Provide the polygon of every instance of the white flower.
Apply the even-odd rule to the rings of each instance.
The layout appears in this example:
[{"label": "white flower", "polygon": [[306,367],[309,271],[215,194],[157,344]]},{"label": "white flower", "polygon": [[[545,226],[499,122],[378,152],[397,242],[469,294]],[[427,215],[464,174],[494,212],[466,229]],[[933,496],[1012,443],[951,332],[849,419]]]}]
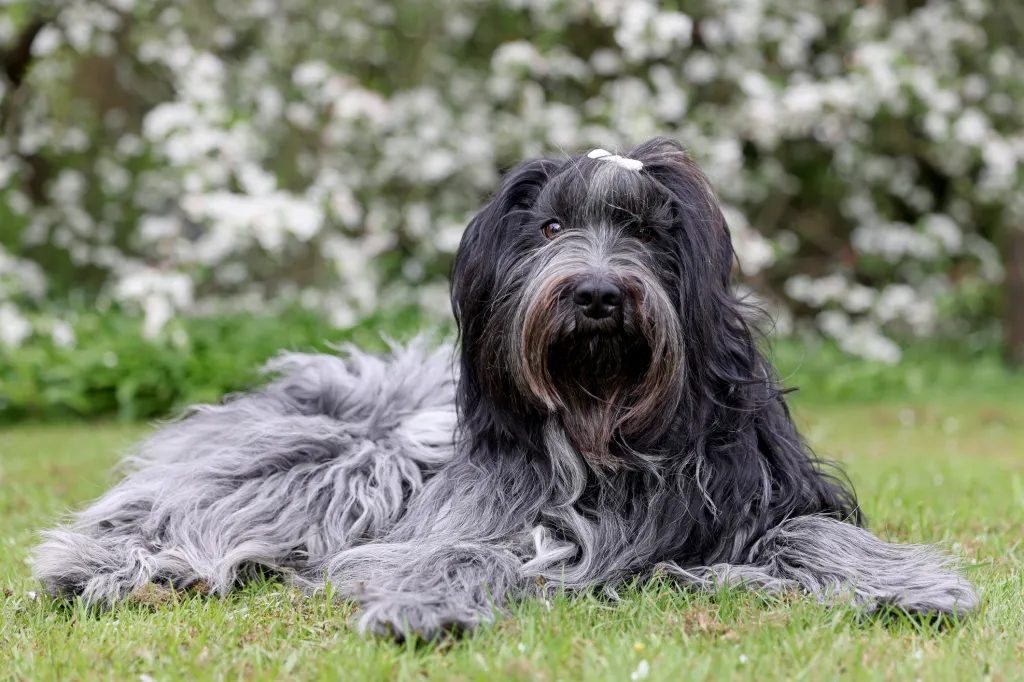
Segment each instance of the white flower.
[{"label": "white flower", "polygon": [[722,207],[731,230],[733,245],[743,273],[747,276],[752,276],[773,264],[775,260],[775,255],[770,243],[748,225],[743,215],[730,207]]},{"label": "white flower", "polygon": [[956,139],[961,143],[968,146],[976,146],[981,144],[986,138],[989,133],[989,125],[984,115],[976,109],[972,108],[966,110],[959,118],[954,125],[953,133]]},{"label": "white flower", "polygon": [[648,677],[650,670],[650,666],[647,660],[643,658],[639,663],[635,671],[631,673],[630,679],[634,681],[642,680]]},{"label": "white flower", "polygon": [[293,70],[292,80],[295,85],[301,88],[313,88],[322,86],[331,73],[331,68],[324,61],[315,60],[300,64]]},{"label": "white flower", "polygon": [[142,335],[146,340],[151,340],[157,337],[167,323],[172,319],[174,311],[167,297],[151,294],[143,299],[144,322]]},{"label": "white flower", "polygon": [[689,81],[695,84],[703,84],[711,82],[717,75],[719,67],[715,59],[710,55],[704,52],[698,52],[687,60],[684,65],[684,74]]},{"label": "white flower", "polygon": [[693,28],[693,22],[690,17],[682,13],[674,11],[666,11],[659,14],[654,22],[654,33],[657,39],[683,47],[687,46],[691,43]]},{"label": "white flower", "polygon": [[198,115],[194,107],[190,104],[183,102],[171,102],[158,105],[149,111],[143,122],[143,134],[150,140],[166,137],[171,131],[177,128],[186,128],[197,119]]},{"label": "white flower", "polygon": [[591,65],[595,72],[601,75],[612,75],[618,72],[621,68],[621,59],[619,55],[616,51],[605,48],[599,48],[591,55],[590,60]]},{"label": "white flower", "polygon": [[955,253],[961,250],[963,243],[963,232],[954,220],[947,215],[941,214],[930,214],[924,218],[924,231],[941,244],[948,253]]},{"label": "white flower", "polygon": [[546,61],[534,45],[524,40],[520,40],[503,44],[495,51],[492,57],[492,68],[499,72],[522,70],[528,73],[535,73],[544,71],[547,67]]},{"label": "white flower", "polygon": [[183,308],[193,302],[193,281],[184,273],[172,271],[162,271],[152,268],[139,268],[133,270],[122,277],[115,292],[118,299],[124,301],[146,301],[154,296],[166,299],[179,308]]},{"label": "white flower", "polygon": [[85,189],[85,179],[80,172],[69,169],[65,169],[58,175],[50,192],[51,198],[56,202],[62,204],[73,204],[78,202],[81,198]]},{"label": "white flower", "polygon": [[8,252],[0,245],[0,303],[4,299],[19,294],[35,299],[41,299],[46,292],[46,278],[42,269],[33,261],[16,256]]},{"label": "white flower", "polygon": [[418,294],[417,298],[420,305],[424,310],[432,315],[437,319],[444,319],[451,316],[451,309],[450,294],[447,286],[443,284],[434,284],[436,285],[422,286],[417,289]]},{"label": "white flower", "polygon": [[39,31],[31,45],[32,55],[39,60],[53,53],[59,48],[63,41],[59,29],[52,25],[47,25]]},{"label": "white flower", "polygon": [[285,118],[294,125],[301,129],[312,129],[316,123],[317,113],[313,107],[303,102],[292,102],[285,107]]},{"label": "white flower", "polygon": [[95,163],[95,168],[98,175],[104,192],[109,195],[116,195],[120,194],[130,187],[131,179],[131,173],[120,164],[115,163],[108,158],[101,158]]},{"label": "white flower", "polygon": [[53,323],[51,330],[51,339],[55,346],[62,348],[69,348],[74,347],[76,340],[76,335],[71,325],[63,321],[58,320]]},{"label": "white flower", "polygon": [[851,313],[860,313],[869,309],[874,302],[876,297],[876,291],[867,287],[858,284],[854,284],[847,290],[843,301],[843,305],[846,310]]},{"label": "white flower", "polygon": [[17,348],[32,334],[33,328],[31,322],[21,314],[17,307],[8,302],[0,302],[0,343],[11,348]]}]

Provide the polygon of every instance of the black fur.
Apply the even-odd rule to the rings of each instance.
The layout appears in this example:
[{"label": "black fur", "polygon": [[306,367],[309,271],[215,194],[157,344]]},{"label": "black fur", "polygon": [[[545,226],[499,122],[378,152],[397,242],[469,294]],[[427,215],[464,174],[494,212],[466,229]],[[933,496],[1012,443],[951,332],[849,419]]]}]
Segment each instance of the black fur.
[{"label": "black fur", "polygon": [[[642,194],[613,197],[633,204],[608,212],[627,229],[639,217],[655,234],[647,246],[660,284],[677,306],[685,346],[684,382],[678,405],[652,433],[624,445],[665,456],[654,469],[624,470],[613,481],[593,471],[580,507],[598,514],[612,490],[637,511],[636,525],[658,519],[657,546],[650,548],[649,560],[701,565],[729,561],[786,518],[814,513],[860,524],[863,520],[852,488],[837,466],[817,460],[793,424],[775,370],[760,352],[748,309],[731,286],[734,254],[728,227],[705,178],[674,140],[654,139],[632,150],[628,157],[644,161]],[[487,466],[510,450],[522,449],[542,467],[549,457],[541,434],[546,415],[519,392],[510,378],[501,334],[495,333],[493,322],[513,319],[509,306],[519,303],[520,293],[504,282],[508,272],[544,242],[539,225],[553,214],[569,221],[586,201],[588,171],[608,162],[580,157],[570,159],[545,158],[524,163],[507,174],[495,198],[469,224],[452,270],[453,309],[459,326],[462,351],[457,401],[461,430],[471,442],[466,449],[481,466]],[[588,229],[586,218],[569,229]],[[571,529],[559,529],[560,535],[572,538]]]}]

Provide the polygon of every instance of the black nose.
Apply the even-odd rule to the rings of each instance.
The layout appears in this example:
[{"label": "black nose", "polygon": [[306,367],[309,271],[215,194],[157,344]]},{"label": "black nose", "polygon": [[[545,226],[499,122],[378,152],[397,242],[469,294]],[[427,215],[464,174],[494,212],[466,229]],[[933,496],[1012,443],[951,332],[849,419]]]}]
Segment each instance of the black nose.
[{"label": "black nose", "polygon": [[611,316],[621,307],[622,297],[619,288],[610,280],[598,277],[587,277],[582,279],[577,283],[573,293],[573,301],[587,317],[594,319],[603,319]]}]

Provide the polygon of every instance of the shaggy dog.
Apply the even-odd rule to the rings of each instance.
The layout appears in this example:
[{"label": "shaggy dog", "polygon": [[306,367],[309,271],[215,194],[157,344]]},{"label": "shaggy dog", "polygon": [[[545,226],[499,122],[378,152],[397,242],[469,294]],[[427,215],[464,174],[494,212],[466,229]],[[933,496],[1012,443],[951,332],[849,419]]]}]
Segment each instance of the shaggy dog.
[{"label": "shaggy dog", "polygon": [[963,616],[976,608],[976,595],[945,556],[931,547],[887,544],[864,530],[854,494],[837,468],[816,460],[794,427],[773,366],[760,354],[746,309],[730,284],[734,255],[724,218],[706,179],[676,142],[656,138],[620,157],[601,150],[572,158],[542,158],[525,162],[505,176],[497,193],[468,225],[452,270],[452,304],[462,340],[453,366],[450,346],[431,351],[421,340],[378,357],[349,348],[344,356],[284,354],[268,367],[278,377],[262,390],[193,409],[187,417],[156,432],[127,460],[127,477],[65,526],[48,532],[34,556],[34,573],[52,594],[96,605],[116,603],[151,582],[180,589],[200,581],[224,594],[258,567],[270,568],[313,590],[327,583],[361,605],[361,627],[369,632],[428,638],[492,621],[509,603],[549,590],[612,589],[623,581],[659,572],[692,587],[745,586],[774,592],[800,590],[824,603]]}]

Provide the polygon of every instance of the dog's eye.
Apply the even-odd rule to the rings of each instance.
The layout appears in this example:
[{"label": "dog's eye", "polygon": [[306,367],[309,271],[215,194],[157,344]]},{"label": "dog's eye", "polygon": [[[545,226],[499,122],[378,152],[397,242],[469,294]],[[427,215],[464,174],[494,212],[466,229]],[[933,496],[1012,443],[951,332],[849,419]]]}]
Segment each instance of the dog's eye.
[{"label": "dog's eye", "polygon": [[545,237],[550,240],[553,239],[563,232],[563,226],[555,219],[544,224],[542,230]]},{"label": "dog's eye", "polygon": [[640,226],[635,232],[635,237],[642,242],[646,243],[650,241],[653,237],[653,231],[650,227],[644,226]]}]

